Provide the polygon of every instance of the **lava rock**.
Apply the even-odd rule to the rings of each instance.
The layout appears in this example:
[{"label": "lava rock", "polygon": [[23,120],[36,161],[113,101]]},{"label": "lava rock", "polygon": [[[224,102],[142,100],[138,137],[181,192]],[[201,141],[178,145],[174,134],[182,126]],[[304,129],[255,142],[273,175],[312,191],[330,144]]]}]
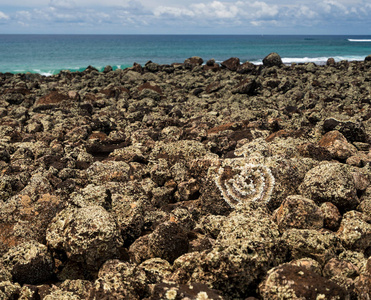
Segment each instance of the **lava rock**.
[{"label": "lava rock", "polygon": [[263,60],[263,65],[266,67],[271,67],[275,66],[279,67],[283,64],[281,58],[278,54],[273,52],[266,56]]},{"label": "lava rock", "polygon": [[49,246],[56,251],[63,251],[70,260],[84,263],[89,269],[96,270],[100,267],[103,262],[111,258],[115,258],[120,256],[119,250],[123,243],[117,224],[109,213],[102,206],[88,206],[80,208],[67,208],[60,212],[52,221],[48,228],[46,235],[46,239]]},{"label": "lava rock", "polygon": [[345,290],[335,283],[305,268],[296,266],[289,264],[283,264],[269,271],[266,279],[259,287],[260,294],[263,299],[317,299],[322,296],[325,299],[345,299],[350,296]]},{"label": "lava rock", "polygon": [[302,195],[317,202],[318,203],[329,202],[337,206],[340,211],[346,211],[355,208],[359,203],[356,188],[352,174],[345,165],[333,163],[324,163],[312,169],[306,173],[304,180],[300,187]]},{"label": "lava rock", "polygon": [[21,244],[10,249],[7,253],[3,255],[0,261],[11,274],[14,281],[22,284],[26,283],[31,284],[37,284],[51,279],[54,273],[54,261],[48,249],[45,245],[33,241],[29,241]]}]

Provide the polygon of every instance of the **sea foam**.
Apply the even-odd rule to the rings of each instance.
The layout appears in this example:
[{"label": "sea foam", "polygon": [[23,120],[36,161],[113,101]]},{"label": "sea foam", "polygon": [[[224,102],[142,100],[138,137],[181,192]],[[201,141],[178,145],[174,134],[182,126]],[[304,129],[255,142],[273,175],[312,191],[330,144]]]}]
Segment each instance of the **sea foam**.
[{"label": "sea foam", "polygon": [[371,42],[371,39],[348,39],[348,41],[353,42]]}]

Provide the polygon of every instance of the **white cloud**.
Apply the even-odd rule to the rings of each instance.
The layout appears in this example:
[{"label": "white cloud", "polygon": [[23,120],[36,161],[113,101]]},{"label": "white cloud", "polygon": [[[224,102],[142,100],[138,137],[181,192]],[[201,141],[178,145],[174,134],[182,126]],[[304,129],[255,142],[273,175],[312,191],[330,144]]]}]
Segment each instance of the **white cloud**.
[{"label": "white cloud", "polygon": [[192,11],[188,9],[180,8],[176,7],[172,7],[160,6],[161,7],[157,7],[153,12],[156,17],[160,17],[164,15],[167,15],[177,17],[183,17],[183,16],[187,17],[191,17],[195,16],[195,13]]},{"label": "white cloud", "polygon": [[50,0],[49,5],[51,7],[53,7],[63,9],[71,9],[76,7],[76,3],[74,1],[70,0]]},{"label": "white cloud", "polygon": [[264,2],[257,1],[249,5],[252,7],[250,8],[256,9],[255,14],[254,14],[257,18],[268,17],[273,17],[278,15],[279,11],[278,5],[270,5]]},{"label": "white cloud", "polygon": [[0,20],[8,20],[9,18],[9,16],[4,13],[0,11]]},{"label": "white cloud", "polygon": [[[345,28],[353,24],[362,24],[363,32],[371,26],[371,5],[368,0],[283,0],[279,2],[272,0],[180,0],[176,1],[170,0],[106,0],[102,1],[94,0],[31,0],[27,1],[12,0],[12,10],[0,10],[0,20],[10,20],[5,23],[21,22],[35,28],[63,28],[62,26],[72,29],[75,23],[90,30],[94,28],[101,29],[104,25],[109,34],[109,28],[127,29],[131,33],[135,33],[134,28],[141,28],[141,33],[162,31],[161,33],[181,31],[195,32],[199,33],[198,28],[214,33],[225,32],[226,28],[234,28],[241,33],[256,33],[256,27],[277,32],[278,28],[291,28],[291,32],[295,32],[296,28],[305,28],[309,31],[316,26],[320,29],[336,24]],[[0,0],[0,7],[9,7],[9,0]],[[339,29],[333,27],[335,31]]]}]

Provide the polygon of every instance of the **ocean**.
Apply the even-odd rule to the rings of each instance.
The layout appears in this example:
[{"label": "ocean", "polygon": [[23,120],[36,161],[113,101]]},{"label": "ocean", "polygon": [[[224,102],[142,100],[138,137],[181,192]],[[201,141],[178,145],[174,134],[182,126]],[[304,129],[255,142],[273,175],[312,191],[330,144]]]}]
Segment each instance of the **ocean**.
[{"label": "ocean", "polygon": [[292,35],[155,35],[5,35],[0,35],[0,72],[22,73],[29,72],[47,75],[55,74],[62,70],[81,71],[90,65],[100,70],[109,64],[113,69],[130,67],[135,62],[143,65],[149,60],[161,64],[170,64],[176,62],[181,62],[192,56],[201,56],[205,62],[213,57],[217,62],[221,62],[231,57],[238,57],[242,62],[249,61],[256,64],[261,64],[264,57],[272,52],[277,52],[282,58],[283,62],[288,64],[294,62],[298,63],[311,62],[323,65],[329,57],[333,57],[336,61],[347,60],[363,60],[366,56],[371,54],[371,36],[352,36],[328,35],[324,36]]}]

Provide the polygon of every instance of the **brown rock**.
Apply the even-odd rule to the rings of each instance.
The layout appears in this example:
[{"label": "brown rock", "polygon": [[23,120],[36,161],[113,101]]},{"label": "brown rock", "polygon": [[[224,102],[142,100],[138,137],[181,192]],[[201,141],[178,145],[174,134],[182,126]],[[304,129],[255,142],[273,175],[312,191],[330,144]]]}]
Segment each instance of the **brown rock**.
[{"label": "brown rock", "polygon": [[244,62],[246,63],[240,64],[237,68],[237,73],[244,74],[246,74],[254,72],[256,70],[256,66],[253,64],[249,62]]},{"label": "brown rock", "polygon": [[260,294],[263,299],[319,299],[323,297],[323,299],[345,299],[349,296],[345,289],[323,277],[305,268],[296,266],[289,264],[283,264],[269,271],[266,279],[260,284],[259,289]]},{"label": "brown rock", "polygon": [[285,230],[287,228],[310,229],[319,229],[323,227],[324,219],[323,213],[313,200],[308,199],[301,196],[289,196],[281,205],[276,212],[274,216],[279,227],[281,231]]},{"label": "brown rock", "polygon": [[334,66],[335,65],[335,61],[334,58],[328,58],[327,62],[326,63],[327,66]]},{"label": "brown rock", "polygon": [[49,94],[45,96],[40,98],[35,102],[34,107],[34,111],[40,111],[49,109],[54,108],[60,105],[65,102],[70,100],[70,96],[57,92],[58,91],[54,91]]},{"label": "brown rock", "polygon": [[133,66],[127,69],[140,73],[141,73],[143,72],[143,68],[142,67],[140,64],[134,62]]},{"label": "brown rock", "polygon": [[319,142],[318,145],[328,150],[335,159],[341,160],[345,160],[349,157],[356,154],[357,153],[357,149],[353,145],[349,143],[346,139],[340,132],[335,130],[336,131],[331,131],[326,133]]},{"label": "brown rock", "polygon": [[194,57],[189,58],[184,61],[184,67],[187,69],[193,69],[194,67],[202,65],[203,61],[203,59],[199,57],[196,56]]},{"label": "brown rock", "polygon": [[154,256],[149,247],[149,241],[151,237],[150,235],[145,235],[136,239],[130,247],[129,250],[129,254],[131,261],[137,264],[139,264],[149,259],[154,258]]},{"label": "brown rock", "polygon": [[333,231],[337,231],[340,225],[341,219],[342,217],[337,207],[333,204],[329,202],[324,202],[320,207],[324,217],[324,227]]},{"label": "brown rock", "polygon": [[311,143],[306,143],[298,146],[298,150],[300,154],[304,157],[309,157],[320,161],[327,160],[331,160],[332,156],[329,150],[324,147]]},{"label": "brown rock", "polygon": [[206,92],[208,93],[212,93],[217,91],[223,88],[223,85],[219,82],[221,81],[216,81],[218,82],[214,82],[210,84],[206,87]]},{"label": "brown rock", "polygon": [[222,62],[221,65],[224,68],[226,68],[231,71],[236,71],[240,65],[240,59],[235,57],[234,57],[227,59],[228,60]]},{"label": "brown rock", "polygon": [[140,91],[140,92],[144,90],[144,89],[148,89],[153,91],[161,95],[163,94],[162,90],[159,86],[154,83],[148,82],[147,82],[142,85],[138,87],[138,91]]},{"label": "brown rock", "polygon": [[338,285],[342,287],[351,294],[353,292],[354,294],[355,279],[359,274],[358,268],[350,262],[345,261],[337,258],[333,258],[324,266],[323,271],[323,276],[338,284]]},{"label": "brown rock", "polygon": [[355,290],[359,299],[366,300],[370,297],[371,291],[371,258],[368,258],[365,269],[355,281]]},{"label": "brown rock", "polygon": [[[367,144],[369,139],[368,135],[362,122],[357,122],[349,121],[343,122],[333,118],[329,118],[324,121],[323,128],[326,132],[331,131],[338,130],[347,140],[348,141],[352,143],[356,142],[361,143],[365,143]],[[368,146],[366,150],[370,147]]]},{"label": "brown rock", "polygon": [[308,270],[318,274],[318,275],[322,275],[322,266],[316,260],[309,258],[301,258],[303,259],[294,260],[289,263],[292,265],[297,266],[302,268],[306,268]]},{"label": "brown rock", "polygon": [[171,263],[178,257],[188,251],[189,243],[188,237],[184,231],[177,223],[173,222],[167,222],[159,225],[156,229],[151,235],[149,239],[149,247],[151,251],[155,257],[159,257],[168,261]]},{"label": "brown rock", "polygon": [[282,61],[280,56],[276,53],[270,53],[270,54],[266,56],[263,60],[263,64],[265,67],[269,67],[278,66],[278,67],[282,65]]},{"label": "brown rock", "polygon": [[352,174],[348,167],[345,165],[337,163],[324,163],[312,169],[307,172],[303,181],[299,188],[302,195],[317,202],[317,203],[330,202],[335,205],[341,211],[354,209],[359,204],[359,200],[357,196],[357,192]]},{"label": "brown rock", "polygon": [[209,59],[211,60],[208,60],[206,64],[205,64],[203,68],[204,68],[205,71],[211,70],[215,72],[221,69],[220,68],[220,67],[218,63],[216,63],[214,59]]},{"label": "brown rock", "polygon": [[245,94],[252,95],[256,86],[256,84],[255,80],[247,78],[239,83],[237,86],[232,89],[232,93],[239,94]]}]

